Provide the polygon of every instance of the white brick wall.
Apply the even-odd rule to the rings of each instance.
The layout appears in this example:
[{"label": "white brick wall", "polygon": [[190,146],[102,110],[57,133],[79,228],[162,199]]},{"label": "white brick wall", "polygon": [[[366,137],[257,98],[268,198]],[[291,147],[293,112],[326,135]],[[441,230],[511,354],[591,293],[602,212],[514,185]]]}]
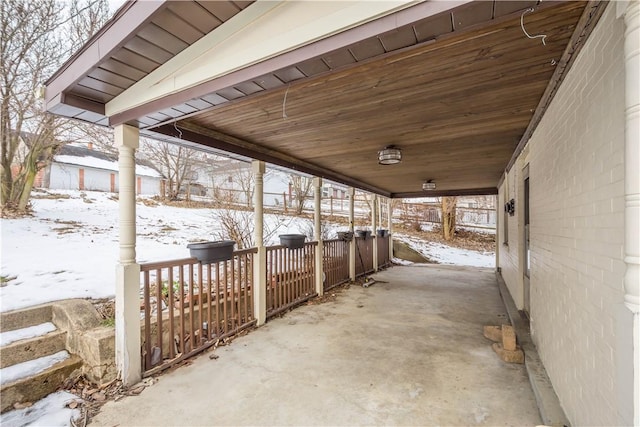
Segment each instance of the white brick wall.
[{"label": "white brick wall", "polygon": [[[517,211],[521,213],[522,168],[528,161],[531,193],[531,324],[534,341],[564,409],[573,425],[610,425],[633,424],[631,314],[623,305],[624,192],[624,22],[615,18],[615,3],[608,8],[583,49],[527,146],[528,154],[523,154],[508,176],[509,197],[515,197]],[[510,217],[509,247],[501,247],[499,264],[504,278],[518,306],[522,307],[522,248],[521,215]],[[500,190],[502,204],[505,190],[504,184]]]}]

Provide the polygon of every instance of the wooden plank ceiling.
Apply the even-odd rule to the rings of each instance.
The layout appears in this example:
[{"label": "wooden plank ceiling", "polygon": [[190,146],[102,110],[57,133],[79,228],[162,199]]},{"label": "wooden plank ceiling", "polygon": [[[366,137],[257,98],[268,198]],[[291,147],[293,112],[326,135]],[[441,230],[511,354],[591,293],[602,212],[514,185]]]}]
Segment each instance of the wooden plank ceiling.
[{"label": "wooden plank ceiling", "polygon": [[[439,193],[494,193],[499,179],[524,133],[585,8],[584,2],[564,2],[524,15],[528,34],[546,34],[544,46],[540,38],[530,39],[522,31],[519,13],[467,32],[453,33],[433,43],[402,42],[403,34],[382,36],[298,65],[295,70],[316,75],[226,102],[178,122],[176,126],[204,135],[211,130],[273,152],[292,157],[326,170],[329,175],[346,176],[396,197],[427,195],[421,188],[424,180],[434,180]],[[392,144],[402,149],[402,163],[383,167],[377,163],[377,151]],[[491,3],[482,2],[488,14],[496,13]],[[392,52],[385,53],[393,42],[402,47]],[[329,65],[341,62],[341,68],[330,72]]]}]

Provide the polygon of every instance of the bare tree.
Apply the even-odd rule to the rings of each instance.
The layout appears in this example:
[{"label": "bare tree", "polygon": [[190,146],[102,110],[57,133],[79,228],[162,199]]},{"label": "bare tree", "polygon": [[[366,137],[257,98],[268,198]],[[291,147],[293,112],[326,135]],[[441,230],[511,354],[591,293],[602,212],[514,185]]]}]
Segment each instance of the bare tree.
[{"label": "bare tree", "polygon": [[180,192],[187,183],[194,179],[196,172],[195,167],[200,152],[183,146],[160,141],[144,140],[141,146],[141,153],[154,163],[168,182],[163,196],[170,200],[174,200],[178,199]]},{"label": "bare tree", "polygon": [[[255,229],[254,212],[246,209],[238,209],[235,199],[231,198],[226,202],[222,199],[218,200],[219,209],[214,210],[214,216],[223,229],[218,233],[217,238],[224,240],[231,240],[235,241],[239,249],[244,249],[256,246],[254,233]],[[292,220],[282,215],[275,215],[274,220],[265,220],[264,225],[263,234],[264,242],[268,243],[282,227],[288,227]]]},{"label": "bare tree", "polygon": [[456,211],[457,197],[442,197],[441,204],[442,202],[442,224],[443,236],[446,241],[451,241],[454,237],[456,222]]},{"label": "bare tree", "polygon": [[306,201],[310,198],[313,186],[313,179],[309,177],[302,176],[293,174],[290,174],[289,177],[292,194],[293,199],[295,204],[295,213],[298,215],[302,214],[305,206]]},{"label": "bare tree", "polygon": [[63,61],[107,19],[108,5],[107,0],[91,0],[84,3],[74,2],[69,6],[55,0],[43,0],[36,2],[28,0],[1,0],[0,5],[0,97],[0,207],[3,213],[9,210],[24,213],[27,209],[31,191],[38,171],[48,165],[70,127],[69,121],[57,118],[43,111],[41,103],[41,84]]}]

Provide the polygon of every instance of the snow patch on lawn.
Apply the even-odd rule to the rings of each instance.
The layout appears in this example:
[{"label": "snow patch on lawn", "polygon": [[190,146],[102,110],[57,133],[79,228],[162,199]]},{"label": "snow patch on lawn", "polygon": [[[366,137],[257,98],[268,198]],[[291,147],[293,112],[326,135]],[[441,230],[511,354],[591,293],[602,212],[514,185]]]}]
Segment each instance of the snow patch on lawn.
[{"label": "snow patch on lawn", "polygon": [[474,251],[447,246],[436,242],[427,242],[407,235],[399,234],[394,237],[409,245],[413,249],[430,259],[442,264],[470,266],[477,267],[495,267],[495,252],[487,252],[481,253]]},{"label": "snow patch on lawn", "polygon": [[5,346],[17,341],[28,339],[45,335],[56,330],[56,328],[54,324],[50,322],[46,322],[41,324],[25,328],[4,332],[0,333],[0,346]]}]

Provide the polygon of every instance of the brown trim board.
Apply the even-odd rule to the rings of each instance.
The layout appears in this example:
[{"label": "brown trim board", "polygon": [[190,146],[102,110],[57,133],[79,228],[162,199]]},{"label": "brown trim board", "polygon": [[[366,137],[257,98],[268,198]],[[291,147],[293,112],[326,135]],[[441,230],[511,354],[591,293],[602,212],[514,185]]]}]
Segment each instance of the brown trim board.
[{"label": "brown trim board", "polygon": [[280,152],[228,135],[212,130],[190,124],[170,125],[166,124],[152,129],[146,129],[149,133],[154,132],[174,138],[186,140],[204,146],[263,161],[314,176],[320,177],[387,197],[392,196],[389,192],[339,173],[321,167],[314,164]]},{"label": "brown trim board", "polygon": [[499,193],[496,187],[489,187],[485,188],[470,189],[450,190],[425,191],[417,192],[392,193],[390,198],[416,198],[433,197],[456,196],[469,196],[494,195]]}]

